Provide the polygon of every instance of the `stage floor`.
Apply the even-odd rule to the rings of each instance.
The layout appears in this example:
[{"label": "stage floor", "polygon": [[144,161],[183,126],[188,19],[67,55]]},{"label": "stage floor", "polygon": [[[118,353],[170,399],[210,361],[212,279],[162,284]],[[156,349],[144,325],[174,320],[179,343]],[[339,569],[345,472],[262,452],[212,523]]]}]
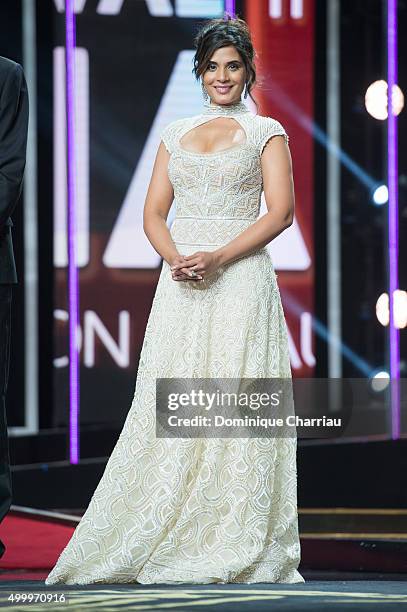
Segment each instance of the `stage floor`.
[{"label": "stage floor", "polygon": [[[40,579],[27,581],[20,580],[0,582],[0,607],[11,607],[15,610],[62,610],[64,605],[69,605],[71,609],[80,609],[84,608],[98,610],[163,610],[168,609],[180,612],[207,609],[218,612],[263,612],[272,610],[296,612],[312,611],[323,612],[330,608],[340,611],[374,611],[407,610],[407,584],[402,575],[346,573],[329,573],[328,579],[325,572],[303,572],[306,583],[297,585],[269,584],[235,585],[108,585],[70,586],[63,588],[56,586],[46,587]],[[23,592],[53,595],[64,593],[69,603],[12,604],[8,599],[9,595]]]}]

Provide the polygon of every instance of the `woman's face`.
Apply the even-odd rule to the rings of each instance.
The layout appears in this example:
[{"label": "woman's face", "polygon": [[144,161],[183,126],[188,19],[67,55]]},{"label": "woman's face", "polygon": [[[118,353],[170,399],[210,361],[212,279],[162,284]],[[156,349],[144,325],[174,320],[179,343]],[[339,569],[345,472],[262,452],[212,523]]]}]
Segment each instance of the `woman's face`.
[{"label": "woman's face", "polygon": [[240,55],[234,46],[228,46],[216,50],[213,54],[206,70],[203,75],[203,81],[205,88],[213,103],[218,104],[228,105],[240,100],[241,95],[245,85],[246,77],[246,70]]}]

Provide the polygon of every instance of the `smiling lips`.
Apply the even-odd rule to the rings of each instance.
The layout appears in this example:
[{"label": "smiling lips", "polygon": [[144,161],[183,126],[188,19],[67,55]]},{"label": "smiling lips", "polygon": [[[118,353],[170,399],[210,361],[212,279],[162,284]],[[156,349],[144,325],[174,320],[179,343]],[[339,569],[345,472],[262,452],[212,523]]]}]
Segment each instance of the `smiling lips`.
[{"label": "smiling lips", "polygon": [[225,94],[230,92],[231,86],[215,86],[215,90],[216,89],[218,93]]}]

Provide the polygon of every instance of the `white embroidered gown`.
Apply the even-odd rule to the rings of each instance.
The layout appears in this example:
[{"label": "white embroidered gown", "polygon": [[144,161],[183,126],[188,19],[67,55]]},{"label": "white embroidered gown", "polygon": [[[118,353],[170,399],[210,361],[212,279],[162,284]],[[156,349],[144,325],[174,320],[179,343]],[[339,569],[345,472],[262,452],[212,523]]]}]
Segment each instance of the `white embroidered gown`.
[{"label": "white embroidered gown", "polygon": [[[266,247],[251,254],[228,264],[202,282],[172,280],[169,264],[164,260],[147,325],[136,381],[134,398],[121,433],[87,509],[70,540],[44,583],[48,584],[129,583],[292,583],[305,582],[298,569],[300,558],[297,505],[296,438],[155,438],[155,378],[291,377],[286,325],[274,268]],[[281,124],[272,118],[253,115],[241,100],[232,106],[204,105],[203,114],[171,122],[160,135],[170,155],[168,173],[174,189],[176,213],[170,232],[179,252],[185,255],[200,250],[214,250],[231,240],[258,219],[262,186],[260,156],[267,141],[276,134],[289,138]],[[180,146],[181,137],[194,127],[224,114],[236,120],[246,132],[246,142],[222,151],[208,154],[187,151]]]}]

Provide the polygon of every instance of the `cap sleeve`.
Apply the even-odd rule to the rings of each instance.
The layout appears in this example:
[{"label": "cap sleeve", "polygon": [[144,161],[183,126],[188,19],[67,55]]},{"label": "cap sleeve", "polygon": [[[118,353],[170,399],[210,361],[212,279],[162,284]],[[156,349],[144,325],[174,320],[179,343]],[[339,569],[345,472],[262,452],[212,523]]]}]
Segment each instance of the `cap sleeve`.
[{"label": "cap sleeve", "polygon": [[169,153],[171,153],[175,150],[177,141],[182,131],[187,120],[183,118],[172,121],[166,125],[159,133],[160,137],[166,148]]},{"label": "cap sleeve", "polygon": [[289,141],[289,136],[280,122],[272,118],[268,117],[261,117],[262,121],[259,127],[259,131],[258,144],[259,155],[261,155],[265,146],[270,139],[274,136],[278,135],[282,135],[287,145],[288,145]]},{"label": "cap sleeve", "polygon": [[160,137],[166,148],[169,153],[173,153],[174,134],[174,130],[173,123],[172,121],[171,123],[164,127],[160,132]]}]

